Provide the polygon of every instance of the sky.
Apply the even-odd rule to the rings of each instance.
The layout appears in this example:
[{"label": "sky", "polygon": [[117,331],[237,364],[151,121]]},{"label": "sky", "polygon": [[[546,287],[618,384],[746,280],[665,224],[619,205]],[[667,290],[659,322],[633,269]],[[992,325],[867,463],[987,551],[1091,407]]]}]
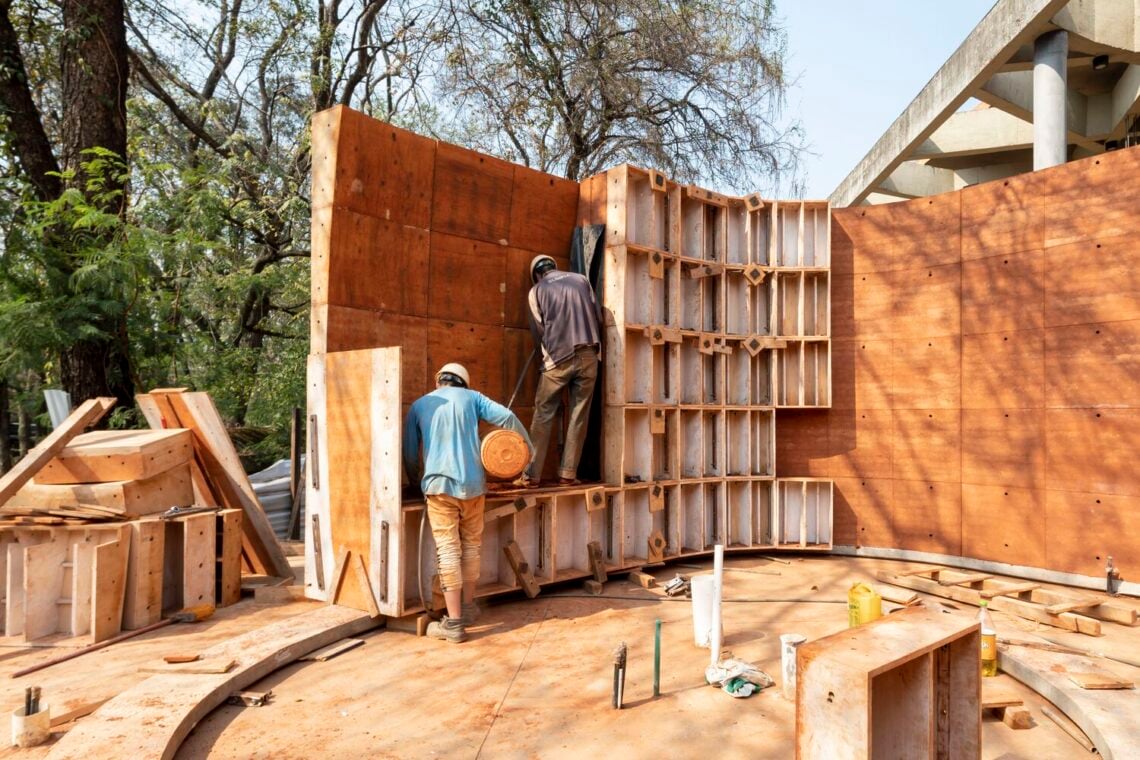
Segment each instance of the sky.
[{"label": "sky", "polygon": [[789,72],[798,75],[798,83],[787,96],[787,114],[800,118],[813,154],[804,156],[807,198],[826,198],[867,152],[991,8],[993,0],[777,0],[777,13],[783,17],[788,36]]}]

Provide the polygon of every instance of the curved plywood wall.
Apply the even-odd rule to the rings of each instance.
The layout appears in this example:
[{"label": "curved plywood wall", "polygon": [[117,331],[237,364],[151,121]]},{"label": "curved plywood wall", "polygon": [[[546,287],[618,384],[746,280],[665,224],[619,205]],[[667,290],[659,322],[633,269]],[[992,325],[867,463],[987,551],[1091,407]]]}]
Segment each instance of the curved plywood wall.
[{"label": "curved plywood wall", "polygon": [[883,206],[836,210],[833,215],[833,409],[821,412],[787,412],[780,417],[777,457],[779,475],[828,477],[835,479],[835,543],[947,554],[1101,576],[1109,554],[1128,579],[1140,562],[1137,498],[1140,494],[1140,233],[1140,147],[942,195]]}]

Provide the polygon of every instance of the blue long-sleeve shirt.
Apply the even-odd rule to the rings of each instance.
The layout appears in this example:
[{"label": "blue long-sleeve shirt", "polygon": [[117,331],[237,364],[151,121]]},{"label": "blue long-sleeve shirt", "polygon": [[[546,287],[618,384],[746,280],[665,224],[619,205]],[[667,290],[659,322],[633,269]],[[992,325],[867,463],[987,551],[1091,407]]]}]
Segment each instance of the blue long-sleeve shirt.
[{"label": "blue long-sleeve shirt", "polygon": [[521,434],[533,454],[534,450],[526,429],[511,411],[480,393],[466,388],[443,386],[417,400],[410,409],[403,430],[403,461],[409,480],[413,483],[419,469],[421,445],[423,452],[423,473],[421,487],[424,494],[444,494],[463,499],[475,498],[485,493],[485,473],[481,462],[478,424],[480,420]]}]

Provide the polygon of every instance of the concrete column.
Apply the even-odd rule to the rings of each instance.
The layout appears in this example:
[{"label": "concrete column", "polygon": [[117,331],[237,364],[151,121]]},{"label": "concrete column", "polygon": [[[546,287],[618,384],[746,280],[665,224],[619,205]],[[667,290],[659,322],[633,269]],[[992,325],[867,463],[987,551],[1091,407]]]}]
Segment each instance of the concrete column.
[{"label": "concrete column", "polygon": [[1036,39],[1034,46],[1033,108],[1034,144],[1034,171],[1065,163],[1067,158],[1067,74],[1068,40],[1067,31],[1059,30],[1043,34]]}]

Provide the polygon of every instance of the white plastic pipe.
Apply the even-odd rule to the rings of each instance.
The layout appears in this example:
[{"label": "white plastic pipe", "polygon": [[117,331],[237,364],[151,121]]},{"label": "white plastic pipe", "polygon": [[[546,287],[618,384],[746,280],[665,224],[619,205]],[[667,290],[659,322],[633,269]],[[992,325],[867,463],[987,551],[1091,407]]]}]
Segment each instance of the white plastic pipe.
[{"label": "white plastic pipe", "polygon": [[722,606],[723,572],[724,548],[722,544],[716,544],[714,553],[713,594],[710,637],[710,666],[717,666],[720,660],[722,643],[722,622],[721,618]]}]

